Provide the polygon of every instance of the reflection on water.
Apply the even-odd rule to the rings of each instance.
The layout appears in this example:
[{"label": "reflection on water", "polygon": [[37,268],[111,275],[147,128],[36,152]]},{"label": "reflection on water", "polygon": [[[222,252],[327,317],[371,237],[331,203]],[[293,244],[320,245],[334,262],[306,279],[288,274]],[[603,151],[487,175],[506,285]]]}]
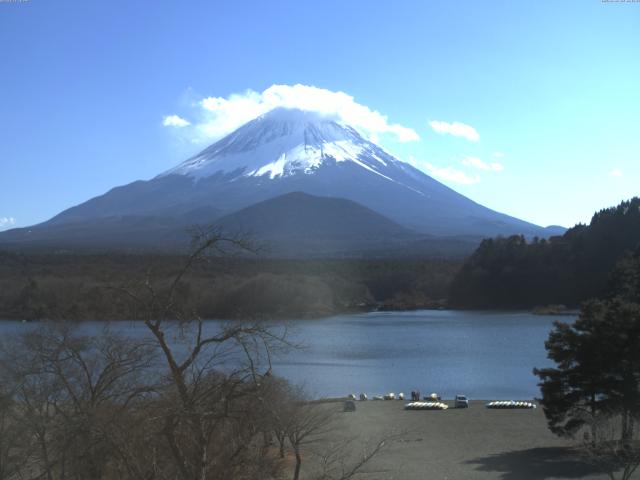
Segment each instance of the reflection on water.
[{"label": "reflection on water", "polygon": [[[540,316],[519,312],[417,311],[413,312],[381,312],[288,322],[289,339],[304,346],[274,358],[273,372],[303,385],[311,396],[337,396],[364,392],[370,395],[419,389],[424,394],[436,392],[448,399],[461,392],[473,399],[531,399],[539,394],[532,368],[550,365],[543,345],[556,317]],[[131,322],[111,323],[111,328],[131,336],[148,337],[148,332],[142,324]],[[0,325],[1,333],[19,332],[37,325],[3,321]],[[83,322],[80,328],[84,333],[99,334],[106,324],[100,322]],[[207,330],[211,331],[219,327],[219,321],[207,321]],[[562,321],[572,321],[574,317],[562,317]]]}]

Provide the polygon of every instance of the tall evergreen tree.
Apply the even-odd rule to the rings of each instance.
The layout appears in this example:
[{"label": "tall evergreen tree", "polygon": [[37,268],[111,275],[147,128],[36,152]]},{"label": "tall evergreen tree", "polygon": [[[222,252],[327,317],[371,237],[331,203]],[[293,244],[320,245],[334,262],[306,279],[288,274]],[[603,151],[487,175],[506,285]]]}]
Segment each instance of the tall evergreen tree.
[{"label": "tall evergreen tree", "polygon": [[625,443],[631,441],[635,423],[640,417],[640,302],[640,281],[640,255],[636,254],[623,258],[614,271],[611,283],[615,289],[607,300],[592,300],[583,305],[579,318],[572,324],[557,322],[545,345],[550,359],[557,363],[555,368],[534,369],[534,374],[539,375],[542,397],[541,402],[551,430],[558,435],[573,436],[585,425],[594,425],[594,419],[600,414],[615,415],[620,418],[621,440]]}]

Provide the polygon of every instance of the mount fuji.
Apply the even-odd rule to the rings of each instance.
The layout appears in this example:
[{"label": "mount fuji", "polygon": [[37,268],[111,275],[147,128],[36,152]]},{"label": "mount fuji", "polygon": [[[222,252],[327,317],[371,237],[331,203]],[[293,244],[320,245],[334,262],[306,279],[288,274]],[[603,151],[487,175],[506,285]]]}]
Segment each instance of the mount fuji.
[{"label": "mount fuji", "polygon": [[186,226],[197,224],[216,224],[237,227],[279,242],[283,251],[287,250],[287,238],[314,237],[308,248],[318,249],[320,244],[343,245],[338,250],[371,244],[380,251],[386,244],[395,249],[441,241],[446,237],[477,239],[488,236],[519,234],[544,237],[563,232],[558,229],[547,229],[486,208],[449,188],[362,137],[354,128],[317,113],[293,109],[276,108],[248,123],[177,166],[147,181],[138,181],[119,187],[62,212],[46,222],[27,228],[14,229],[0,234],[0,245],[70,248],[173,248],[186,244]]}]

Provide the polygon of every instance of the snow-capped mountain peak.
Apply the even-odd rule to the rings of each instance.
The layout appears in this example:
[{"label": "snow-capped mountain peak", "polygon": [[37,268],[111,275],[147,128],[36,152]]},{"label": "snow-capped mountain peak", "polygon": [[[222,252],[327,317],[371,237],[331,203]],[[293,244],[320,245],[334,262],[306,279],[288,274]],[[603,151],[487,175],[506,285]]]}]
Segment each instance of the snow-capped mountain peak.
[{"label": "snow-capped mountain peak", "polygon": [[[228,216],[262,202],[284,196],[284,202],[269,203],[276,211],[260,207],[241,217],[256,222],[245,225],[248,230],[280,215],[282,231],[313,237],[314,217],[302,223],[301,218],[323,211],[324,225],[332,225],[339,251],[358,245],[363,238],[352,235],[353,229],[344,229],[345,238],[335,227],[350,221],[362,225],[353,215],[343,217],[346,200],[360,205],[359,214],[372,218],[363,208],[381,215],[374,223],[387,219],[406,229],[431,235],[493,236],[517,233],[545,236],[544,229],[486,208],[459,194],[408,164],[395,158],[348,126],[316,113],[297,110],[277,109],[251,121],[175,168],[147,181],[138,181],[112,189],[104,194],[65,211],[38,227],[42,241],[54,243],[63,236],[70,246],[75,244],[77,235],[84,235],[87,242],[116,238],[124,239],[132,245],[139,241],[154,245],[160,235],[177,235],[188,224],[209,225],[212,220]],[[393,236],[397,230],[360,230],[365,237],[372,235]],[[32,241],[34,233],[30,230],[16,235],[17,242]],[[326,206],[309,208],[301,194],[319,197],[311,203]],[[420,248],[412,236],[402,248]],[[342,199],[336,203],[327,199]]]},{"label": "snow-capped mountain peak", "polygon": [[197,178],[204,178],[218,173],[231,174],[240,177],[263,177],[271,179],[299,174],[312,174],[324,164],[332,164],[336,162],[352,162],[372,173],[391,180],[383,171],[389,163],[400,162],[377,145],[365,139],[353,128],[339,123],[319,113],[294,109],[276,108],[244,125],[232,133],[176,167],[160,175],[179,174]]}]

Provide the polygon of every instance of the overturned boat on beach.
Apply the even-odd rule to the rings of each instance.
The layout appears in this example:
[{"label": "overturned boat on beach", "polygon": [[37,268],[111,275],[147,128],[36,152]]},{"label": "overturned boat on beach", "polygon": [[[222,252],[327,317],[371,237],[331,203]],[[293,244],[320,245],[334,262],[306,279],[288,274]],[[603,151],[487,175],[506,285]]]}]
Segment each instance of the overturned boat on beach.
[{"label": "overturned boat on beach", "polygon": [[444,410],[448,409],[448,404],[441,402],[424,402],[416,401],[414,402],[410,402],[405,405],[405,410]]},{"label": "overturned boat on beach", "polygon": [[522,401],[515,401],[511,400],[509,401],[492,401],[486,404],[486,408],[493,409],[536,409],[536,404],[532,402]]}]

